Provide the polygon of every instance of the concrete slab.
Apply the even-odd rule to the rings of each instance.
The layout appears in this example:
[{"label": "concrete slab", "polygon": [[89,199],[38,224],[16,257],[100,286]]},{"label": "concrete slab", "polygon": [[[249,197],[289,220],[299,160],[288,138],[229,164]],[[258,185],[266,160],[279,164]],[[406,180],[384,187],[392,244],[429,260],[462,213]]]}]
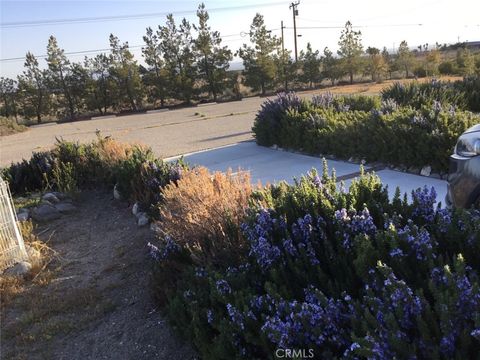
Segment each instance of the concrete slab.
[{"label": "concrete slab", "polygon": [[166,112],[170,110],[168,108],[164,108],[162,109],[150,110],[146,111],[146,114],[152,114]]},{"label": "concrete slab", "polygon": [[[213,149],[184,155],[184,160],[193,165],[199,165],[204,166],[214,171],[225,171],[230,168],[235,171],[239,169],[250,171],[253,183],[260,181],[264,184],[277,182],[284,180],[288,182],[292,182],[294,178],[306,173],[314,167],[320,172],[323,170],[321,158],[292,153],[284,151],[280,151],[256,145],[256,142],[244,142]],[[328,161],[329,169],[335,168],[337,176],[345,175],[357,172],[359,169],[359,165],[336,161]],[[165,160],[173,160],[180,157],[174,157]]]},{"label": "concrete slab", "polygon": [[[202,165],[213,171],[225,171],[231,168],[234,172],[240,168],[250,172],[253,183],[261,182],[262,184],[278,182],[282,180],[291,183],[295,177],[298,178],[315,167],[321,174],[322,168],[322,158],[303,155],[284,151],[275,150],[257,145],[250,141],[183,155],[185,161],[192,165]],[[429,188],[434,187],[437,192],[437,201],[444,203],[445,196],[447,192],[447,182],[443,180],[389,170],[381,170],[376,173],[381,179],[383,184],[388,185],[389,196],[393,198],[397,185],[402,193],[407,193],[410,201],[412,190],[426,186]],[[341,176],[358,173],[359,165],[346,162],[329,160],[328,164],[330,171],[335,168],[337,176]],[[164,160],[168,161],[178,159],[178,155]],[[351,183],[351,179],[345,181],[347,188]],[[366,170],[370,169],[366,165]]]},{"label": "concrete slab", "polygon": [[112,114],[108,115],[104,115],[92,117],[91,116],[91,120],[97,120],[104,119],[115,118],[116,116],[115,114]]},{"label": "concrete slab", "polygon": [[443,180],[411,174],[389,170],[382,170],[377,173],[381,179],[383,184],[388,184],[389,197],[393,197],[398,185],[402,194],[406,192],[410,201],[412,191],[418,188],[422,188],[426,185],[429,190],[433,186],[437,193],[437,202],[441,202],[444,206],[445,202],[445,197],[447,193],[447,182]]}]

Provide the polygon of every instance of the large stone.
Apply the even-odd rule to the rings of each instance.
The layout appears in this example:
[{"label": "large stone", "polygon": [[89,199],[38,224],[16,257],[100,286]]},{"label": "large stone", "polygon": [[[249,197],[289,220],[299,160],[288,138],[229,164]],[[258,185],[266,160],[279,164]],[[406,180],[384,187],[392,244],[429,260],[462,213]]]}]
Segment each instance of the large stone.
[{"label": "large stone", "polygon": [[423,176],[430,176],[432,170],[431,166],[427,166],[429,165],[425,166],[421,169],[420,175],[421,174]]},{"label": "large stone", "polygon": [[77,210],[76,206],[69,202],[63,202],[55,205],[55,207],[59,212],[63,214],[67,214],[73,212]]},{"label": "large stone", "polygon": [[135,202],[132,208],[132,214],[136,216],[140,213],[139,207],[139,203],[137,202]]},{"label": "large stone", "polygon": [[47,202],[53,203],[51,204],[58,203],[60,201],[58,197],[53,193],[48,192],[50,193],[46,193],[42,196],[42,200],[49,201]]},{"label": "large stone", "polygon": [[411,173],[419,175],[417,174],[419,174],[421,169],[411,166],[413,167],[408,168],[408,172]]},{"label": "large stone", "polygon": [[60,201],[62,201],[68,198],[68,196],[64,193],[55,191],[50,193],[54,194]]},{"label": "large stone", "polygon": [[32,266],[29,262],[26,261],[22,261],[9,268],[3,272],[7,275],[14,276],[23,276],[25,275],[31,270]]},{"label": "large stone", "polygon": [[117,183],[114,187],[113,194],[115,200],[121,200],[122,198],[121,194],[120,193],[117,188]]},{"label": "large stone", "polygon": [[146,213],[138,213],[137,215],[138,221],[137,223],[139,227],[147,225],[149,223],[149,219]]},{"label": "large stone", "polygon": [[154,232],[156,234],[161,234],[162,231],[160,226],[159,226],[157,222],[152,222],[150,225],[150,230]]},{"label": "large stone", "polygon": [[45,204],[41,204],[33,209],[31,215],[34,220],[38,222],[46,222],[51,221],[57,219],[61,217],[61,214],[59,210],[54,206]]},{"label": "large stone", "polygon": [[30,216],[30,215],[28,211],[22,211],[17,214],[17,217],[18,221],[22,221],[23,222],[29,220]]}]

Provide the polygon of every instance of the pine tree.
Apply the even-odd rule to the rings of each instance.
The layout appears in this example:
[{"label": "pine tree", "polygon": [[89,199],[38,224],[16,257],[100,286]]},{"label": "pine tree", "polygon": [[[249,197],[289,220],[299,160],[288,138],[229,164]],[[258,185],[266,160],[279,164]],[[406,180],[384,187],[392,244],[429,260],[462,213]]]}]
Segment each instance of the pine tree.
[{"label": "pine tree", "polygon": [[110,70],[112,63],[112,57],[102,53],[97,55],[93,58],[85,58],[85,68],[87,69],[88,75],[86,87],[86,101],[87,109],[92,110],[98,110],[101,114],[105,114],[110,107],[114,106],[114,97],[116,93],[115,82],[110,75]]},{"label": "pine tree", "polygon": [[142,51],[145,62],[148,66],[143,76],[143,80],[149,91],[150,98],[153,102],[155,108],[155,103],[158,98],[160,101],[160,107],[164,106],[166,97],[168,93],[167,72],[164,66],[160,44],[160,39],[158,35],[153,32],[152,28],[148,27],[146,30],[146,35],[142,37],[145,43],[145,47],[142,47]]},{"label": "pine tree", "polygon": [[339,46],[338,55],[342,57],[344,61],[345,70],[349,75],[350,79],[350,83],[353,84],[353,78],[354,74],[360,70],[361,64],[361,56],[363,52],[363,47],[361,41],[361,31],[354,31],[351,22],[347,21],[345,28],[342,32],[338,44]]},{"label": "pine tree", "polygon": [[18,84],[16,80],[8,78],[2,77],[0,79],[0,94],[1,100],[3,105],[1,115],[7,117],[14,116],[17,120],[17,90]]},{"label": "pine tree", "polygon": [[215,102],[218,95],[225,89],[227,78],[226,74],[229,67],[229,63],[233,57],[231,51],[225,46],[221,46],[222,40],[219,31],[212,31],[208,23],[209,17],[208,13],[205,9],[205,5],[203,3],[199,5],[197,12],[198,24],[193,26],[198,33],[197,37],[194,41],[194,48],[196,55],[199,78],[207,84],[208,93],[212,96]]},{"label": "pine tree", "polygon": [[112,58],[111,75],[116,79],[119,92],[119,102],[128,104],[131,110],[136,110],[141,106],[142,92],[142,84],[137,63],[129,49],[128,41],[121,44],[119,39],[111,33],[109,38]]},{"label": "pine tree", "polygon": [[62,102],[66,109],[69,118],[71,119],[75,118],[76,108],[72,94],[70,85],[67,78],[71,75],[71,66],[70,62],[64,54],[64,50],[59,47],[56,39],[54,36],[50,36],[47,47],[47,62],[50,73],[54,93],[57,92],[62,95],[64,102]]},{"label": "pine tree", "polygon": [[177,29],[172,13],[167,16],[167,21],[165,26],[159,26],[159,30],[157,34],[160,39],[160,48],[163,55],[170,85],[169,91],[172,97],[183,100],[189,104],[195,92],[194,89],[196,72],[195,69],[195,58],[192,46],[193,41],[191,33],[191,24],[184,18]]},{"label": "pine tree", "polygon": [[40,70],[38,61],[32,53],[27,52],[24,65],[25,69],[22,75],[18,76],[19,88],[19,92],[21,95],[23,106],[23,114],[28,117],[31,108],[37,119],[37,123],[40,124],[42,120],[42,115],[48,112],[48,94],[46,86],[46,80],[47,76],[46,71]]},{"label": "pine tree", "polygon": [[329,48],[325,46],[324,52],[324,56],[322,60],[323,66],[323,77],[330,79],[332,86],[335,85],[335,81],[342,77],[344,74],[343,67],[340,60],[335,58]]},{"label": "pine tree", "polygon": [[274,84],[275,76],[277,72],[275,59],[275,55],[278,51],[280,40],[276,37],[271,35],[265,25],[263,16],[257,13],[252,22],[250,29],[250,41],[254,46],[252,47],[245,44],[239,49],[238,54],[243,61],[245,80],[246,84],[255,90],[261,90],[261,94],[265,96],[267,88],[271,88]]},{"label": "pine tree", "polygon": [[310,43],[307,43],[307,47],[306,51],[301,50],[299,59],[302,69],[302,75],[300,76],[300,80],[305,83],[308,83],[310,88],[313,88],[314,85],[321,81],[321,61],[318,50],[313,51]]},{"label": "pine tree", "polygon": [[405,70],[405,77],[408,78],[409,76],[409,69],[413,66],[414,58],[412,53],[410,50],[406,41],[402,41],[399,46],[398,51],[397,61],[396,61],[399,68]]}]

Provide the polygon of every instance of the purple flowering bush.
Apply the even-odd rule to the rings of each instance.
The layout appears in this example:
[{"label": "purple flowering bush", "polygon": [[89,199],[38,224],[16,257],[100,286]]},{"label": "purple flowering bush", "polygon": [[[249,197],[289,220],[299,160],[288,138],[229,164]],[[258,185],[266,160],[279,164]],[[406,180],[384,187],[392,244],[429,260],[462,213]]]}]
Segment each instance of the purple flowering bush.
[{"label": "purple flowering bush", "polygon": [[457,105],[433,99],[417,107],[402,104],[395,99],[387,98],[380,102],[380,98],[363,96],[351,97],[334,97],[328,93],[313,96],[311,101],[306,100],[302,101],[290,94],[296,101],[286,101],[285,97],[267,101],[257,115],[253,129],[258,144],[267,146],[276,145],[284,148],[298,150],[315,155],[322,154],[333,154],[339,158],[361,157],[368,161],[378,161],[393,165],[411,167],[422,167],[429,164],[435,172],[446,172],[448,168],[448,159],[459,136],[467,129],[480,121],[480,115],[463,110]]},{"label": "purple flowering bush", "polygon": [[313,349],[316,358],[375,359],[409,358],[458,359],[475,358],[480,352],[480,257],[480,212],[473,210],[447,210],[435,207],[436,195],[434,189],[418,189],[411,194],[411,203],[401,198],[399,191],[391,202],[378,177],[373,174],[364,174],[353,182],[348,191],[337,187],[335,176],[325,169],[322,175],[313,170],[290,186],[285,183],[254,191],[241,231],[248,245],[248,252],[240,265],[222,266],[213,263],[199,268],[180,247],[165,257],[161,246],[153,264],[157,275],[157,292],[173,326],[194,344],[203,358],[220,359],[246,359],[275,358],[275,348]]},{"label": "purple flowering bush", "polygon": [[407,83],[401,83],[397,82],[382,91],[383,100],[392,99],[398,104],[402,106],[411,106],[415,108],[420,108],[425,105],[437,102],[444,104],[450,104],[462,110],[479,111],[480,107],[478,102],[480,91],[480,81],[478,76],[472,76],[453,82],[433,79],[429,82],[420,83],[415,81]]}]

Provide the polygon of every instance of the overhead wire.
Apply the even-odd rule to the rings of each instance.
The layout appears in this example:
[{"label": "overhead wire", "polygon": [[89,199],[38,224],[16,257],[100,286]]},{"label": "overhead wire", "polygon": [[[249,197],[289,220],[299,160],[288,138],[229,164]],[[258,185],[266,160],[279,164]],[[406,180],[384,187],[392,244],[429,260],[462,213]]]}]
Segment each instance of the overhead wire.
[{"label": "overhead wire", "polygon": [[[197,10],[186,10],[184,11],[175,11],[171,12],[169,11],[153,13],[136,14],[126,15],[102,16],[94,17],[72,18],[57,19],[35,20],[29,21],[7,22],[0,23],[0,28],[7,28],[28,27],[48,25],[64,25],[80,23],[102,22],[113,21],[117,21],[137,19],[161,17],[171,14],[176,15],[182,15],[195,14]],[[251,5],[242,5],[226,7],[222,7],[207,9],[208,13],[215,12],[219,12],[264,7],[276,6],[286,4],[282,1],[261,3]]]}]

